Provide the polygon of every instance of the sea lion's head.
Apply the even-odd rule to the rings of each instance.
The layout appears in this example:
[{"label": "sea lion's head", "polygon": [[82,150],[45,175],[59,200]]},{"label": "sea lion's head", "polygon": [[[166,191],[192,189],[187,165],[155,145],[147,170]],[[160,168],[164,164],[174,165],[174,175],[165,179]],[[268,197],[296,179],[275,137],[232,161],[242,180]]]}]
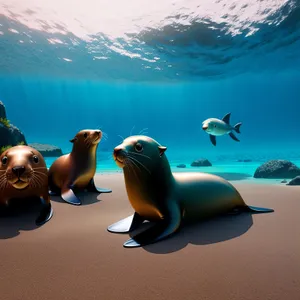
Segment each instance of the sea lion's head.
[{"label": "sea lion's head", "polygon": [[30,186],[34,188],[38,188],[47,185],[48,179],[48,173],[46,165],[43,157],[40,152],[28,146],[15,146],[5,151],[0,157],[0,190],[5,188],[11,186],[16,189],[22,190]]},{"label": "sea lion's head", "polygon": [[145,171],[151,174],[153,170],[158,168],[166,159],[164,153],[167,148],[161,145],[153,139],[146,136],[141,135],[137,136],[132,136],[125,139],[123,143],[114,148],[113,156],[116,163],[120,168],[128,169],[128,171],[132,170],[136,170]]},{"label": "sea lion's head", "polygon": [[92,146],[96,146],[101,140],[103,135],[101,130],[91,130],[85,129],[87,130],[82,130],[77,133],[74,138],[70,140],[71,144],[72,142],[74,146],[79,146],[85,148],[91,148]]}]

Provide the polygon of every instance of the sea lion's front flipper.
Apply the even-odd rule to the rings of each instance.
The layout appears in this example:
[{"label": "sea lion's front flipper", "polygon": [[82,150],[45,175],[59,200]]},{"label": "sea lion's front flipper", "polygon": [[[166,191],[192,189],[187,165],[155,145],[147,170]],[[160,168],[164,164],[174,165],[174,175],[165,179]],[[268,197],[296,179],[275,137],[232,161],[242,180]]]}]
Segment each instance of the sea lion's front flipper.
[{"label": "sea lion's front flipper", "polygon": [[108,231],[114,233],[127,233],[135,229],[141,224],[142,224],[144,220],[139,214],[136,213],[132,215],[115,223],[111,225],[107,228]]},{"label": "sea lion's front flipper", "polygon": [[72,189],[66,186],[62,188],[61,192],[61,196],[63,200],[71,204],[76,205],[81,205],[81,201],[80,200],[74,193]]},{"label": "sea lion's front flipper", "polygon": [[274,210],[273,209],[265,208],[251,206],[247,206],[246,209],[248,211],[254,213],[267,213],[274,212]]},{"label": "sea lion's front flipper", "polygon": [[49,195],[51,196],[55,196],[59,194],[53,191],[49,190]]},{"label": "sea lion's front flipper", "polygon": [[211,143],[215,146],[216,146],[216,136],[210,134],[209,136],[210,138]]},{"label": "sea lion's front flipper", "polygon": [[36,225],[39,226],[43,225],[45,223],[51,219],[53,215],[53,211],[49,197],[45,199],[48,199],[46,200],[43,198],[45,197],[42,197],[40,198],[43,204],[43,206],[40,212],[40,214],[36,220]]},{"label": "sea lion's front flipper", "polygon": [[181,213],[179,207],[173,202],[174,206],[169,209],[167,214],[164,219],[163,219],[148,229],[136,235],[127,241],[122,245],[126,248],[130,248],[143,246],[154,243],[161,240],[166,238],[176,232],[180,226],[181,222]]},{"label": "sea lion's front flipper", "polygon": [[238,142],[240,142],[240,140],[231,132],[230,131],[229,135],[232,139]]},{"label": "sea lion's front flipper", "polygon": [[110,193],[113,191],[109,189],[105,189],[96,187],[95,182],[94,184],[94,179],[91,179],[91,180],[87,188],[88,191],[91,192],[106,193]]}]

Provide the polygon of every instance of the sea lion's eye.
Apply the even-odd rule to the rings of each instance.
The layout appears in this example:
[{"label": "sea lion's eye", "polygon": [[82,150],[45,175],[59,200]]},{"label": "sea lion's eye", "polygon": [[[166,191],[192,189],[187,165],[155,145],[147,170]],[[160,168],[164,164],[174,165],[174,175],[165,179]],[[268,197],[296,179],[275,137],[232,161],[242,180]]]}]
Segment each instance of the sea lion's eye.
[{"label": "sea lion's eye", "polygon": [[36,163],[40,162],[39,161],[39,160],[38,156],[34,155],[33,157],[33,161]]},{"label": "sea lion's eye", "polygon": [[141,143],[137,143],[135,146],[135,150],[138,152],[139,152],[143,151],[143,147]]},{"label": "sea lion's eye", "polygon": [[215,128],[218,126],[214,125]]},{"label": "sea lion's eye", "polygon": [[7,164],[8,160],[7,156],[4,156],[2,159],[2,164],[5,165]]},{"label": "sea lion's eye", "polygon": [[87,138],[88,134],[86,133],[84,133],[84,138]]}]

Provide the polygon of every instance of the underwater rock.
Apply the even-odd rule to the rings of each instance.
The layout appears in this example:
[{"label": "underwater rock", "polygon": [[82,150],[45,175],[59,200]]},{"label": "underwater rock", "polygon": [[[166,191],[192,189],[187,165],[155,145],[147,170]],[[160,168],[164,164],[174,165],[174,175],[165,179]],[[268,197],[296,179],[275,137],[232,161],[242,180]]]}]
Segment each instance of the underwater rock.
[{"label": "underwater rock", "polygon": [[7,119],[6,112],[4,104],[0,101],[0,120],[1,118],[0,125],[0,153],[6,149],[11,147],[14,146],[22,144],[23,145],[27,145],[25,137],[23,133],[15,126],[11,124],[10,123]]},{"label": "underwater rock", "polygon": [[285,179],[280,182],[282,183],[287,183],[287,179],[286,181]]},{"label": "underwater rock", "polygon": [[41,153],[44,157],[58,157],[63,155],[62,149],[58,147],[53,145],[36,143],[32,143],[28,145]]},{"label": "underwater rock", "polygon": [[192,162],[191,166],[196,167],[212,166],[212,164],[206,159],[200,159],[198,160],[197,160],[193,162]]},{"label": "underwater rock", "polygon": [[0,118],[5,119],[6,119],[6,112],[5,107],[3,103],[3,102],[0,101]]},{"label": "underwater rock", "polygon": [[300,175],[300,169],[294,164],[289,161],[285,160],[271,160],[267,162],[258,167],[256,171],[255,170],[254,178],[290,178],[290,179]]},{"label": "underwater rock", "polygon": [[8,127],[0,123],[0,154],[4,148],[10,147],[22,144],[23,145],[27,145],[26,140],[24,135],[18,128],[13,125],[11,125]]},{"label": "underwater rock", "polygon": [[292,179],[289,183],[286,184],[288,185],[300,185],[300,176],[296,176],[296,177]]},{"label": "underwater rock", "polygon": [[186,165],[184,164],[181,164],[177,165],[177,168],[186,168]]}]

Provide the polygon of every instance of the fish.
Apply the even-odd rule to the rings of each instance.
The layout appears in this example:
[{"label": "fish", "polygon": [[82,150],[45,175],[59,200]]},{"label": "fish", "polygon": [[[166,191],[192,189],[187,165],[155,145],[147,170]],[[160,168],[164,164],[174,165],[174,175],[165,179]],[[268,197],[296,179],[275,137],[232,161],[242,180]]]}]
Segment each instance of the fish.
[{"label": "fish", "polygon": [[240,128],[242,124],[241,122],[240,122],[235,125],[234,126],[230,125],[230,119],[231,113],[227,113],[222,119],[222,120],[215,118],[209,118],[202,122],[202,129],[209,134],[210,140],[213,145],[216,146],[216,136],[222,136],[226,134],[227,134],[234,140],[238,142],[240,142],[240,140],[234,135],[233,131],[234,131],[240,134]]}]

